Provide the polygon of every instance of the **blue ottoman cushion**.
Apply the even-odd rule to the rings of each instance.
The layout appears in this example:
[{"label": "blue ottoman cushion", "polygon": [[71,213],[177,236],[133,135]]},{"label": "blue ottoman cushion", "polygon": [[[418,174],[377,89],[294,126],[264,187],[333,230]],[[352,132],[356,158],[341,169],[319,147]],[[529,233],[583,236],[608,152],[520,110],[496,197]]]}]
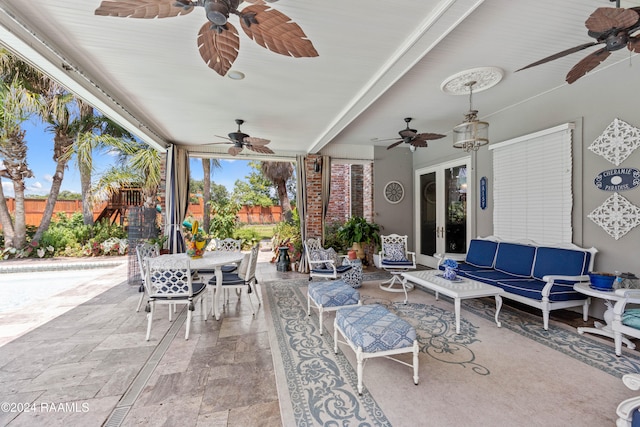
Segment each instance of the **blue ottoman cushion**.
[{"label": "blue ottoman cushion", "polygon": [[383,306],[376,304],[342,308],[337,311],[336,322],[347,338],[357,347],[361,347],[364,352],[371,353],[402,348],[411,347],[416,339],[416,331],[409,323],[390,312]]},{"label": "blue ottoman cushion", "polygon": [[360,293],[342,280],[336,280],[338,281],[318,282],[311,282],[309,285],[308,292],[311,298],[319,305],[325,307],[338,307],[348,305],[353,305],[358,304],[360,297]]}]

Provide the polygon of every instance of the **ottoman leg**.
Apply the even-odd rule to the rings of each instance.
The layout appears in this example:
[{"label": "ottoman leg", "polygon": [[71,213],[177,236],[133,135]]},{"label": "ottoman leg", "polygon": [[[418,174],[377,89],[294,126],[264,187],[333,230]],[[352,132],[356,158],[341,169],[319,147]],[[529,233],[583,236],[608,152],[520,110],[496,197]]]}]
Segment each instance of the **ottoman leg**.
[{"label": "ottoman leg", "polygon": [[363,391],[363,358],[364,360],[362,349],[363,348],[359,347],[356,353],[357,363],[357,387],[359,395],[362,395]]},{"label": "ottoman leg", "polygon": [[311,310],[311,299],[309,293],[307,295],[307,316],[310,316]]},{"label": "ottoman leg", "polygon": [[321,337],[323,334],[323,306],[321,305],[318,306],[319,312],[319,330]]},{"label": "ottoman leg", "polygon": [[338,331],[337,320],[338,319],[334,320],[334,335],[333,333],[334,341],[334,354],[337,354],[338,352]]},{"label": "ottoman leg", "polygon": [[418,358],[419,352],[419,348],[417,340],[414,340],[413,351],[413,365],[414,377],[413,377],[415,386],[416,385],[418,385],[419,378],[418,374],[419,364]]}]

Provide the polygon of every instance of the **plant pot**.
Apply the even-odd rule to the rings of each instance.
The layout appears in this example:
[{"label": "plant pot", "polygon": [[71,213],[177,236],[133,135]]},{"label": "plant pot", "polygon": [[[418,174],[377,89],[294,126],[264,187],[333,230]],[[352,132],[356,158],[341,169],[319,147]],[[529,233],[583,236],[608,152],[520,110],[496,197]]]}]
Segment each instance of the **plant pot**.
[{"label": "plant pot", "polygon": [[352,247],[352,251],[353,249],[356,253],[358,258],[362,260],[365,256],[364,249],[362,243],[354,242],[353,241]]},{"label": "plant pot", "polygon": [[354,260],[356,259],[358,255],[356,250],[351,249],[351,250],[348,251],[348,257],[350,260]]}]

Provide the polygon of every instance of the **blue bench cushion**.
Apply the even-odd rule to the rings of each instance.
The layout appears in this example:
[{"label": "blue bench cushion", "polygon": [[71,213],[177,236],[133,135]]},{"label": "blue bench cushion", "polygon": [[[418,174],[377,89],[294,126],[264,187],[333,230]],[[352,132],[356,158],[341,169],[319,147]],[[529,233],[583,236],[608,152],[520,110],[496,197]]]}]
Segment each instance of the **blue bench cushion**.
[{"label": "blue bench cushion", "polygon": [[495,270],[463,270],[458,272],[462,276],[467,277],[471,279],[476,280],[492,285],[497,285],[498,281],[511,280],[518,280],[525,281],[531,279],[528,277],[523,277]]},{"label": "blue bench cushion", "polygon": [[347,338],[357,347],[361,347],[364,352],[369,353],[411,347],[416,339],[416,331],[409,323],[390,312],[384,307],[377,304],[343,308],[337,310],[336,322]]},{"label": "blue bench cushion", "polygon": [[493,268],[498,244],[497,242],[486,240],[472,239],[469,246],[465,260],[466,263],[475,267]]},{"label": "blue bench cushion", "polygon": [[536,250],[536,247],[527,245],[501,242],[498,246],[496,257],[495,266],[496,270],[522,277],[531,277]]},{"label": "blue bench cushion", "polygon": [[310,282],[309,285],[308,292],[311,298],[319,305],[326,307],[338,307],[358,304],[360,297],[360,293],[345,282],[340,280],[324,282]]},{"label": "blue bench cushion", "polygon": [[[506,292],[537,300],[542,300],[542,290],[547,282],[536,279],[519,279],[515,280],[499,280],[494,285],[503,288]],[[556,281],[551,289],[549,296],[549,301],[559,301],[582,300],[587,299],[586,295],[576,292],[573,288],[574,282],[566,281]]]},{"label": "blue bench cushion", "polygon": [[544,247],[538,247],[536,254],[533,275],[534,278],[541,279],[546,275],[557,275],[574,276],[585,275],[588,273],[588,269],[590,258],[590,253],[574,250],[558,248]]}]

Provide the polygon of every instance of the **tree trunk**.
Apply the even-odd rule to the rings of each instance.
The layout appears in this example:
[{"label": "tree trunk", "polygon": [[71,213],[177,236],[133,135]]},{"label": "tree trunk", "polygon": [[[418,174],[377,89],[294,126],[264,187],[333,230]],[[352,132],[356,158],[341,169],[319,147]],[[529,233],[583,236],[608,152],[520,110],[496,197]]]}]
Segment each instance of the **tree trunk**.
[{"label": "tree trunk", "polygon": [[14,180],[13,184],[15,195],[15,211],[14,228],[15,234],[13,243],[15,248],[24,248],[26,241],[26,231],[25,210],[24,201],[25,203],[24,192],[25,187],[24,184],[24,180],[19,180],[21,181]]},{"label": "tree trunk", "polygon": [[278,180],[276,184],[277,188],[278,197],[281,205],[284,219],[288,222],[292,222],[292,211],[290,201],[288,197],[286,185],[286,180]]},{"label": "tree trunk", "polygon": [[203,182],[203,228],[207,234],[209,233],[210,225],[210,207],[209,203],[211,199],[211,160],[202,158],[202,162],[204,175]]},{"label": "tree trunk", "polygon": [[54,139],[54,154],[53,158],[56,163],[56,168],[53,177],[50,192],[45,207],[41,221],[34,237],[34,241],[40,241],[45,231],[49,228],[63,179],[65,170],[68,162],[68,157],[64,155],[71,148],[75,139],[55,134]]},{"label": "tree trunk", "polygon": [[83,165],[80,165],[80,173],[82,201],[82,205],[83,223],[86,225],[93,225],[93,205],[91,189],[91,170]]},{"label": "tree trunk", "polygon": [[15,233],[12,221],[7,205],[0,179],[0,223],[2,226],[5,247],[15,247],[14,244]]}]

